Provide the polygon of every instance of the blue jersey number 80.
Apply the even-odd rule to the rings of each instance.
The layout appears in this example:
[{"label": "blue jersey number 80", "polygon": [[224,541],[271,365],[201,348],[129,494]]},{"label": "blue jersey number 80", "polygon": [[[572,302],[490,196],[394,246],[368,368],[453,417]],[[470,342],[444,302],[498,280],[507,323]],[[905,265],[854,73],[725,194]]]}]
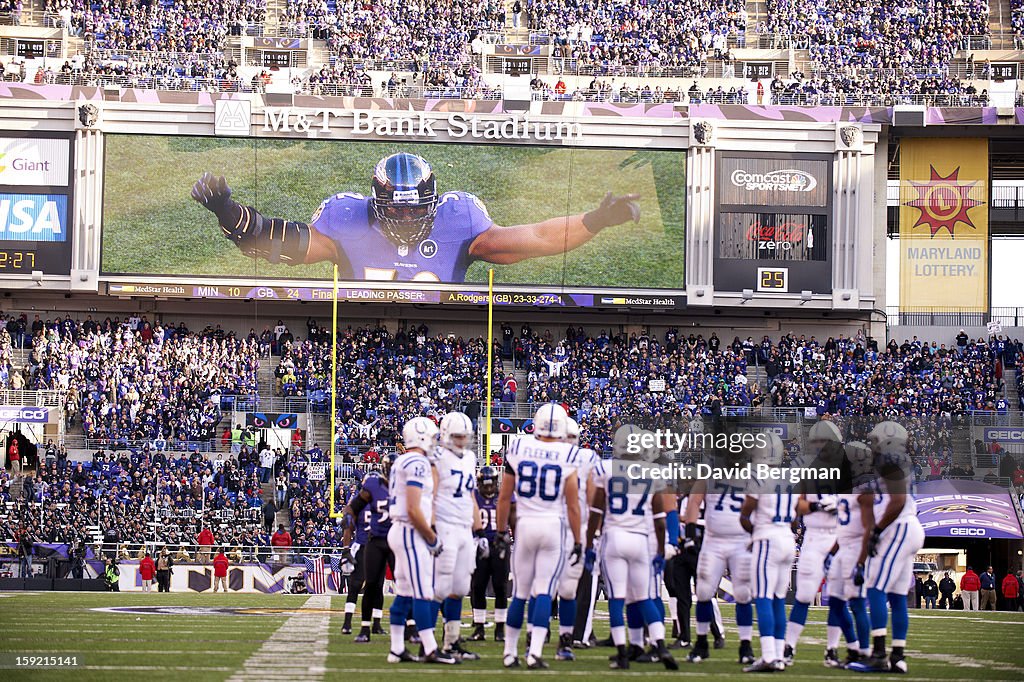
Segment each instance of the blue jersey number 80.
[{"label": "blue jersey number 80", "polygon": [[517,475],[517,495],[523,498],[531,498],[535,495],[539,495],[540,499],[546,501],[554,501],[559,497],[562,474],[561,467],[554,464],[546,464],[540,467],[534,462],[528,460],[520,463]]}]

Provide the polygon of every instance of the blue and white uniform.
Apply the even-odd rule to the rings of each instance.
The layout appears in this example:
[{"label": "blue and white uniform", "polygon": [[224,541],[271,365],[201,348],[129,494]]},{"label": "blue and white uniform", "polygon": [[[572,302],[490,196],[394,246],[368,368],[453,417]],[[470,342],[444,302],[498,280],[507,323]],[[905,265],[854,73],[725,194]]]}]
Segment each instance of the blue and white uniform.
[{"label": "blue and white uniform", "polygon": [[438,474],[438,481],[434,505],[436,530],[445,550],[435,559],[434,572],[435,601],[442,601],[450,595],[464,596],[469,593],[472,573],[475,567],[476,546],[473,537],[475,479],[475,456],[469,451],[457,453],[440,444],[430,454],[430,459]]},{"label": "blue and white uniform", "polygon": [[[912,493],[912,489],[908,489],[903,506],[897,518],[881,532],[875,556],[869,557],[865,567],[866,587],[875,589],[888,594],[908,595],[913,574],[913,563],[917,554],[923,546],[925,537],[923,528],[917,516],[917,506]],[[877,479],[874,484],[878,486],[875,496],[874,515],[876,524],[880,521],[888,506],[891,496],[885,489],[884,479]],[[904,471],[909,471],[909,465],[905,465]]]},{"label": "blue and white uniform", "polygon": [[727,570],[732,584],[733,596],[738,603],[749,603],[751,599],[750,573],[751,567],[751,555],[747,548],[750,540],[749,535],[740,524],[740,513],[743,503],[744,483],[726,480],[707,480],[704,495],[704,537],[698,558],[696,591],[697,601],[709,601],[714,599]]},{"label": "blue and white uniform", "polygon": [[392,525],[388,535],[388,543],[395,555],[395,587],[397,595],[422,600],[434,600],[434,558],[428,549],[426,540],[420,536],[411,523],[407,506],[407,488],[416,487],[421,490],[420,509],[428,522],[432,519],[434,487],[431,465],[426,455],[421,452],[411,451],[398,457],[392,467],[390,478],[390,512]]},{"label": "blue and white uniform", "polygon": [[761,599],[785,598],[789,584],[790,572],[795,556],[795,543],[791,525],[796,516],[796,507],[799,497],[793,484],[762,480],[751,492],[757,499],[757,505],[751,516],[753,551],[754,598]]}]

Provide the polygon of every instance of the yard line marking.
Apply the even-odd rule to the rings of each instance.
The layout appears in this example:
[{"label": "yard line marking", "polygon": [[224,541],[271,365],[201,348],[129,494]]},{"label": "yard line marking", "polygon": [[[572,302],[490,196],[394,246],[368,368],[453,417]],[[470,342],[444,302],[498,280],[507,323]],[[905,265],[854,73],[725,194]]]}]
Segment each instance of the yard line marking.
[{"label": "yard line marking", "polygon": [[244,662],[241,669],[228,678],[228,682],[246,682],[254,679],[263,680],[274,680],[299,679],[308,681],[322,679],[326,670],[327,648],[330,620],[329,610],[331,599],[329,595],[318,595],[309,598],[301,608],[313,611],[307,614],[299,613],[290,617],[265,641],[263,645]]}]

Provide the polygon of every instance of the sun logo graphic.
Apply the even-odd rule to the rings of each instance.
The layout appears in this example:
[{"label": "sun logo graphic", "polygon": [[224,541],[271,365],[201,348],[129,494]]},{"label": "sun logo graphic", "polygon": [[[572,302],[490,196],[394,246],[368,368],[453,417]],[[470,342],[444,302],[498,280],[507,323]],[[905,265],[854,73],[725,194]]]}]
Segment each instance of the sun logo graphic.
[{"label": "sun logo graphic", "polygon": [[6,165],[3,165],[3,160],[6,155],[6,153],[0,153],[0,173],[3,173],[6,169]]},{"label": "sun logo graphic", "polygon": [[971,197],[971,192],[980,183],[976,181],[962,182],[957,179],[961,168],[957,167],[948,175],[944,176],[937,172],[934,166],[930,166],[930,179],[926,182],[908,181],[917,196],[902,205],[918,209],[920,214],[911,229],[927,226],[933,239],[941,229],[947,230],[951,238],[955,238],[956,223],[961,223],[972,229],[978,229],[969,215],[970,210],[986,203]]}]

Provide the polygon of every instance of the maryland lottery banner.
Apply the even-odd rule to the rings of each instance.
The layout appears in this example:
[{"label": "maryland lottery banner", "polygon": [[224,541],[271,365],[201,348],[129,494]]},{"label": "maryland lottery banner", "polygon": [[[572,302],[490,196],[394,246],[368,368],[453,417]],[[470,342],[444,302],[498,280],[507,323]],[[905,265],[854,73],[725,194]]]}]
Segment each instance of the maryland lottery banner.
[{"label": "maryland lottery banner", "polygon": [[988,283],[989,243],[988,140],[973,138],[903,138],[900,151],[900,310],[920,311],[955,308],[966,311],[985,311],[988,307]]}]

